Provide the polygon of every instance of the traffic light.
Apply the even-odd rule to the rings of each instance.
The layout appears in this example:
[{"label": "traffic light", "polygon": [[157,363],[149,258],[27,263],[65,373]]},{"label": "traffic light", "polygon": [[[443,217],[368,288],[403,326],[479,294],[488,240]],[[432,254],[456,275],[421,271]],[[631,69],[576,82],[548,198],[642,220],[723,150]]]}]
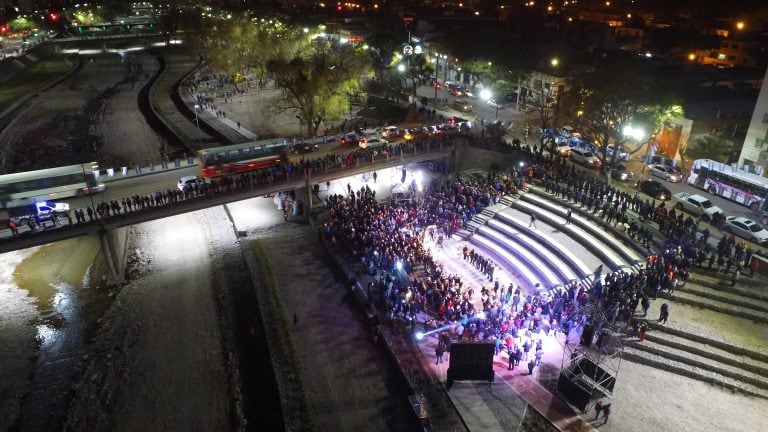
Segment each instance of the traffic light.
[{"label": "traffic light", "polygon": [[49,14],[50,19],[54,22],[58,20],[58,14],[52,12],[52,13]]}]

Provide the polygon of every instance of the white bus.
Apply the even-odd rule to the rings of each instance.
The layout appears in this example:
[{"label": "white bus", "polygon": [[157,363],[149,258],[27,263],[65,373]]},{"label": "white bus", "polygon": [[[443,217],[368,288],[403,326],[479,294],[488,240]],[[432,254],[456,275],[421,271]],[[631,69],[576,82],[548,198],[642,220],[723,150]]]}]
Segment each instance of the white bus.
[{"label": "white bus", "polygon": [[714,195],[718,195],[746,206],[755,211],[763,210],[764,203],[768,195],[768,178],[760,175],[739,170],[730,165],[707,159],[694,160],[688,179],[688,183],[705,190]]},{"label": "white bus", "polygon": [[36,201],[51,200],[99,192],[104,189],[104,184],[97,181],[98,164],[94,162],[81,164],[2,175],[0,175],[0,208],[23,206],[30,204]]}]

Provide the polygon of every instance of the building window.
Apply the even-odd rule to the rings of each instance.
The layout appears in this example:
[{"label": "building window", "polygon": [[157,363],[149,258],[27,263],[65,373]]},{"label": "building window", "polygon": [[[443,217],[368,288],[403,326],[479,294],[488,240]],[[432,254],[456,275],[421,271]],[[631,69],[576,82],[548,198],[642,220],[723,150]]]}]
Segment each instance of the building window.
[{"label": "building window", "polygon": [[719,54],[718,54],[717,58],[720,60],[725,60],[726,56],[726,55],[721,53]]},{"label": "building window", "polygon": [[760,138],[756,138],[756,143],[755,147],[758,148],[762,148],[765,141],[765,140]]},{"label": "building window", "polygon": [[735,56],[729,56],[727,57],[728,61],[735,61]]},{"label": "building window", "polygon": [[764,113],[762,120],[763,123],[768,123],[768,112]]},{"label": "building window", "polygon": [[739,50],[740,46],[737,44],[731,44],[731,48],[735,50]]}]

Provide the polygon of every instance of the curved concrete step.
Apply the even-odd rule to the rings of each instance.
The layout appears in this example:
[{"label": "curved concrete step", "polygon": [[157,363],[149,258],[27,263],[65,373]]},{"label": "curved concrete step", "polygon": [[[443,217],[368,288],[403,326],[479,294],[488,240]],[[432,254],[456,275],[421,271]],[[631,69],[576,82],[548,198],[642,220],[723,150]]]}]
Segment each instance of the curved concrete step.
[{"label": "curved concrete step", "polygon": [[658,294],[660,298],[670,299],[679,302],[719,312],[730,315],[737,316],[761,323],[768,323],[768,313],[761,312],[750,309],[723,303],[719,301],[700,297],[698,295],[680,291],[676,291],[674,294],[662,293]]},{"label": "curved concrete step", "polygon": [[508,251],[515,255],[521,262],[525,262],[530,269],[539,276],[540,280],[545,282],[548,286],[552,286],[564,283],[571,279],[564,280],[563,276],[544,261],[537,254],[530,254],[526,245],[503,236],[497,231],[485,225],[476,231],[470,241],[470,242],[477,245],[476,239],[483,238],[497,245],[501,249]]},{"label": "curved concrete step", "polygon": [[572,269],[576,272],[577,278],[585,278],[592,275],[592,270],[580,259],[573,253],[547,234],[537,230],[535,231],[527,230],[523,222],[505,213],[499,212],[493,220],[488,223],[495,228],[502,229],[506,232],[515,232],[519,235],[532,240],[532,243],[543,245],[559,258],[551,262],[563,261],[570,264]]},{"label": "curved concrete step", "polygon": [[[731,285],[730,275],[726,276],[722,278],[716,277],[711,274],[702,273],[701,268],[695,268],[693,273],[689,281],[705,287],[716,289],[723,292],[727,292],[743,296],[744,297],[758,299],[768,303],[768,291],[762,288],[768,286],[768,282],[764,282],[760,279],[751,279],[743,274],[735,287]],[[708,272],[706,269],[704,272]]]},{"label": "curved concrete step", "polygon": [[652,367],[692,378],[748,395],[755,396],[768,399],[768,391],[762,388],[736,380],[726,376],[682,362],[674,360],[651,353],[639,350],[631,346],[625,346],[623,353],[622,358]]},{"label": "curved concrete step", "polygon": [[[582,229],[573,225],[570,225],[563,229],[568,231],[570,236],[578,240],[586,248],[592,253],[606,263],[612,271],[618,270],[626,265],[630,264],[618,254],[609,246],[593,235]],[[521,200],[513,203],[513,208],[527,214],[534,213],[538,219],[545,223],[555,226],[562,224],[563,217],[546,209],[535,206],[537,205]]]},{"label": "curved concrete step", "polygon": [[683,292],[695,295],[704,298],[740,307],[746,309],[751,309],[757,312],[768,313],[768,302],[760,299],[752,298],[743,295],[721,290],[716,288],[700,285],[696,282],[689,282],[686,285],[675,289],[676,292]]},{"label": "curved concrete step", "polygon": [[764,389],[768,390],[768,378],[761,374],[752,372],[733,365],[727,362],[723,362],[706,357],[692,351],[663,344],[649,338],[645,342],[631,341],[626,344],[638,350],[643,351],[672,360],[680,362],[719,374],[726,377]]},{"label": "curved concrete step", "polygon": [[488,253],[495,262],[503,262],[511,268],[517,270],[518,274],[514,275],[528,283],[528,291],[538,291],[544,288],[542,281],[526,264],[499,246],[488,239],[481,236],[473,236],[472,237],[476,242],[484,247],[486,253]]},{"label": "curved concrete step", "polygon": [[646,340],[695,354],[724,364],[728,364],[753,373],[768,377],[768,363],[754,358],[748,355],[741,354],[731,349],[721,348],[712,344],[700,342],[692,339],[688,337],[680,336],[668,332],[664,332],[662,327],[661,331],[654,331],[646,333]]},{"label": "curved concrete step", "polygon": [[[598,238],[608,247],[632,265],[644,262],[644,257],[634,250],[632,245],[625,244],[625,242],[608,233],[604,225],[608,225],[603,222],[597,223],[593,220],[584,218],[581,214],[575,213],[571,216],[572,224],[566,227],[572,229],[575,225],[592,236]],[[521,197],[522,201],[528,202],[536,206],[559,216],[561,222],[564,218],[569,206],[551,200],[546,197],[539,194],[526,194]]]},{"label": "curved concrete step", "polygon": [[[555,196],[553,194],[546,192],[541,188],[531,188],[530,195],[540,198],[562,207],[570,208],[574,214],[578,214],[586,220],[591,221],[594,226],[599,227],[608,232],[625,247],[629,249],[639,256],[643,258],[647,255],[648,250],[629,237],[625,232],[620,231],[614,226],[605,222],[603,219],[597,216],[598,212],[594,211],[591,212],[578,205]],[[631,209],[628,209],[628,213],[632,214]]]}]

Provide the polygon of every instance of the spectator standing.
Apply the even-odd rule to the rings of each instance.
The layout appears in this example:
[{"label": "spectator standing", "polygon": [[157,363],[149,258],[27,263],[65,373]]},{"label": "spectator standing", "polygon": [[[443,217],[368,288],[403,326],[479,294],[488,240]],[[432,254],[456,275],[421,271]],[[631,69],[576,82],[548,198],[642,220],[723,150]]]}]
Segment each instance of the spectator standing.
[{"label": "spectator standing", "polygon": [[445,351],[442,345],[443,344],[438,344],[435,351],[436,357],[436,364],[439,364],[443,362],[443,356]]},{"label": "spectator standing", "polygon": [[666,324],[669,316],[669,304],[665,303],[661,305],[660,313],[660,317],[658,321],[664,323],[662,324]]},{"label": "spectator standing", "polygon": [[536,229],[536,217],[534,213],[531,213],[530,219],[529,228],[534,229]]}]

